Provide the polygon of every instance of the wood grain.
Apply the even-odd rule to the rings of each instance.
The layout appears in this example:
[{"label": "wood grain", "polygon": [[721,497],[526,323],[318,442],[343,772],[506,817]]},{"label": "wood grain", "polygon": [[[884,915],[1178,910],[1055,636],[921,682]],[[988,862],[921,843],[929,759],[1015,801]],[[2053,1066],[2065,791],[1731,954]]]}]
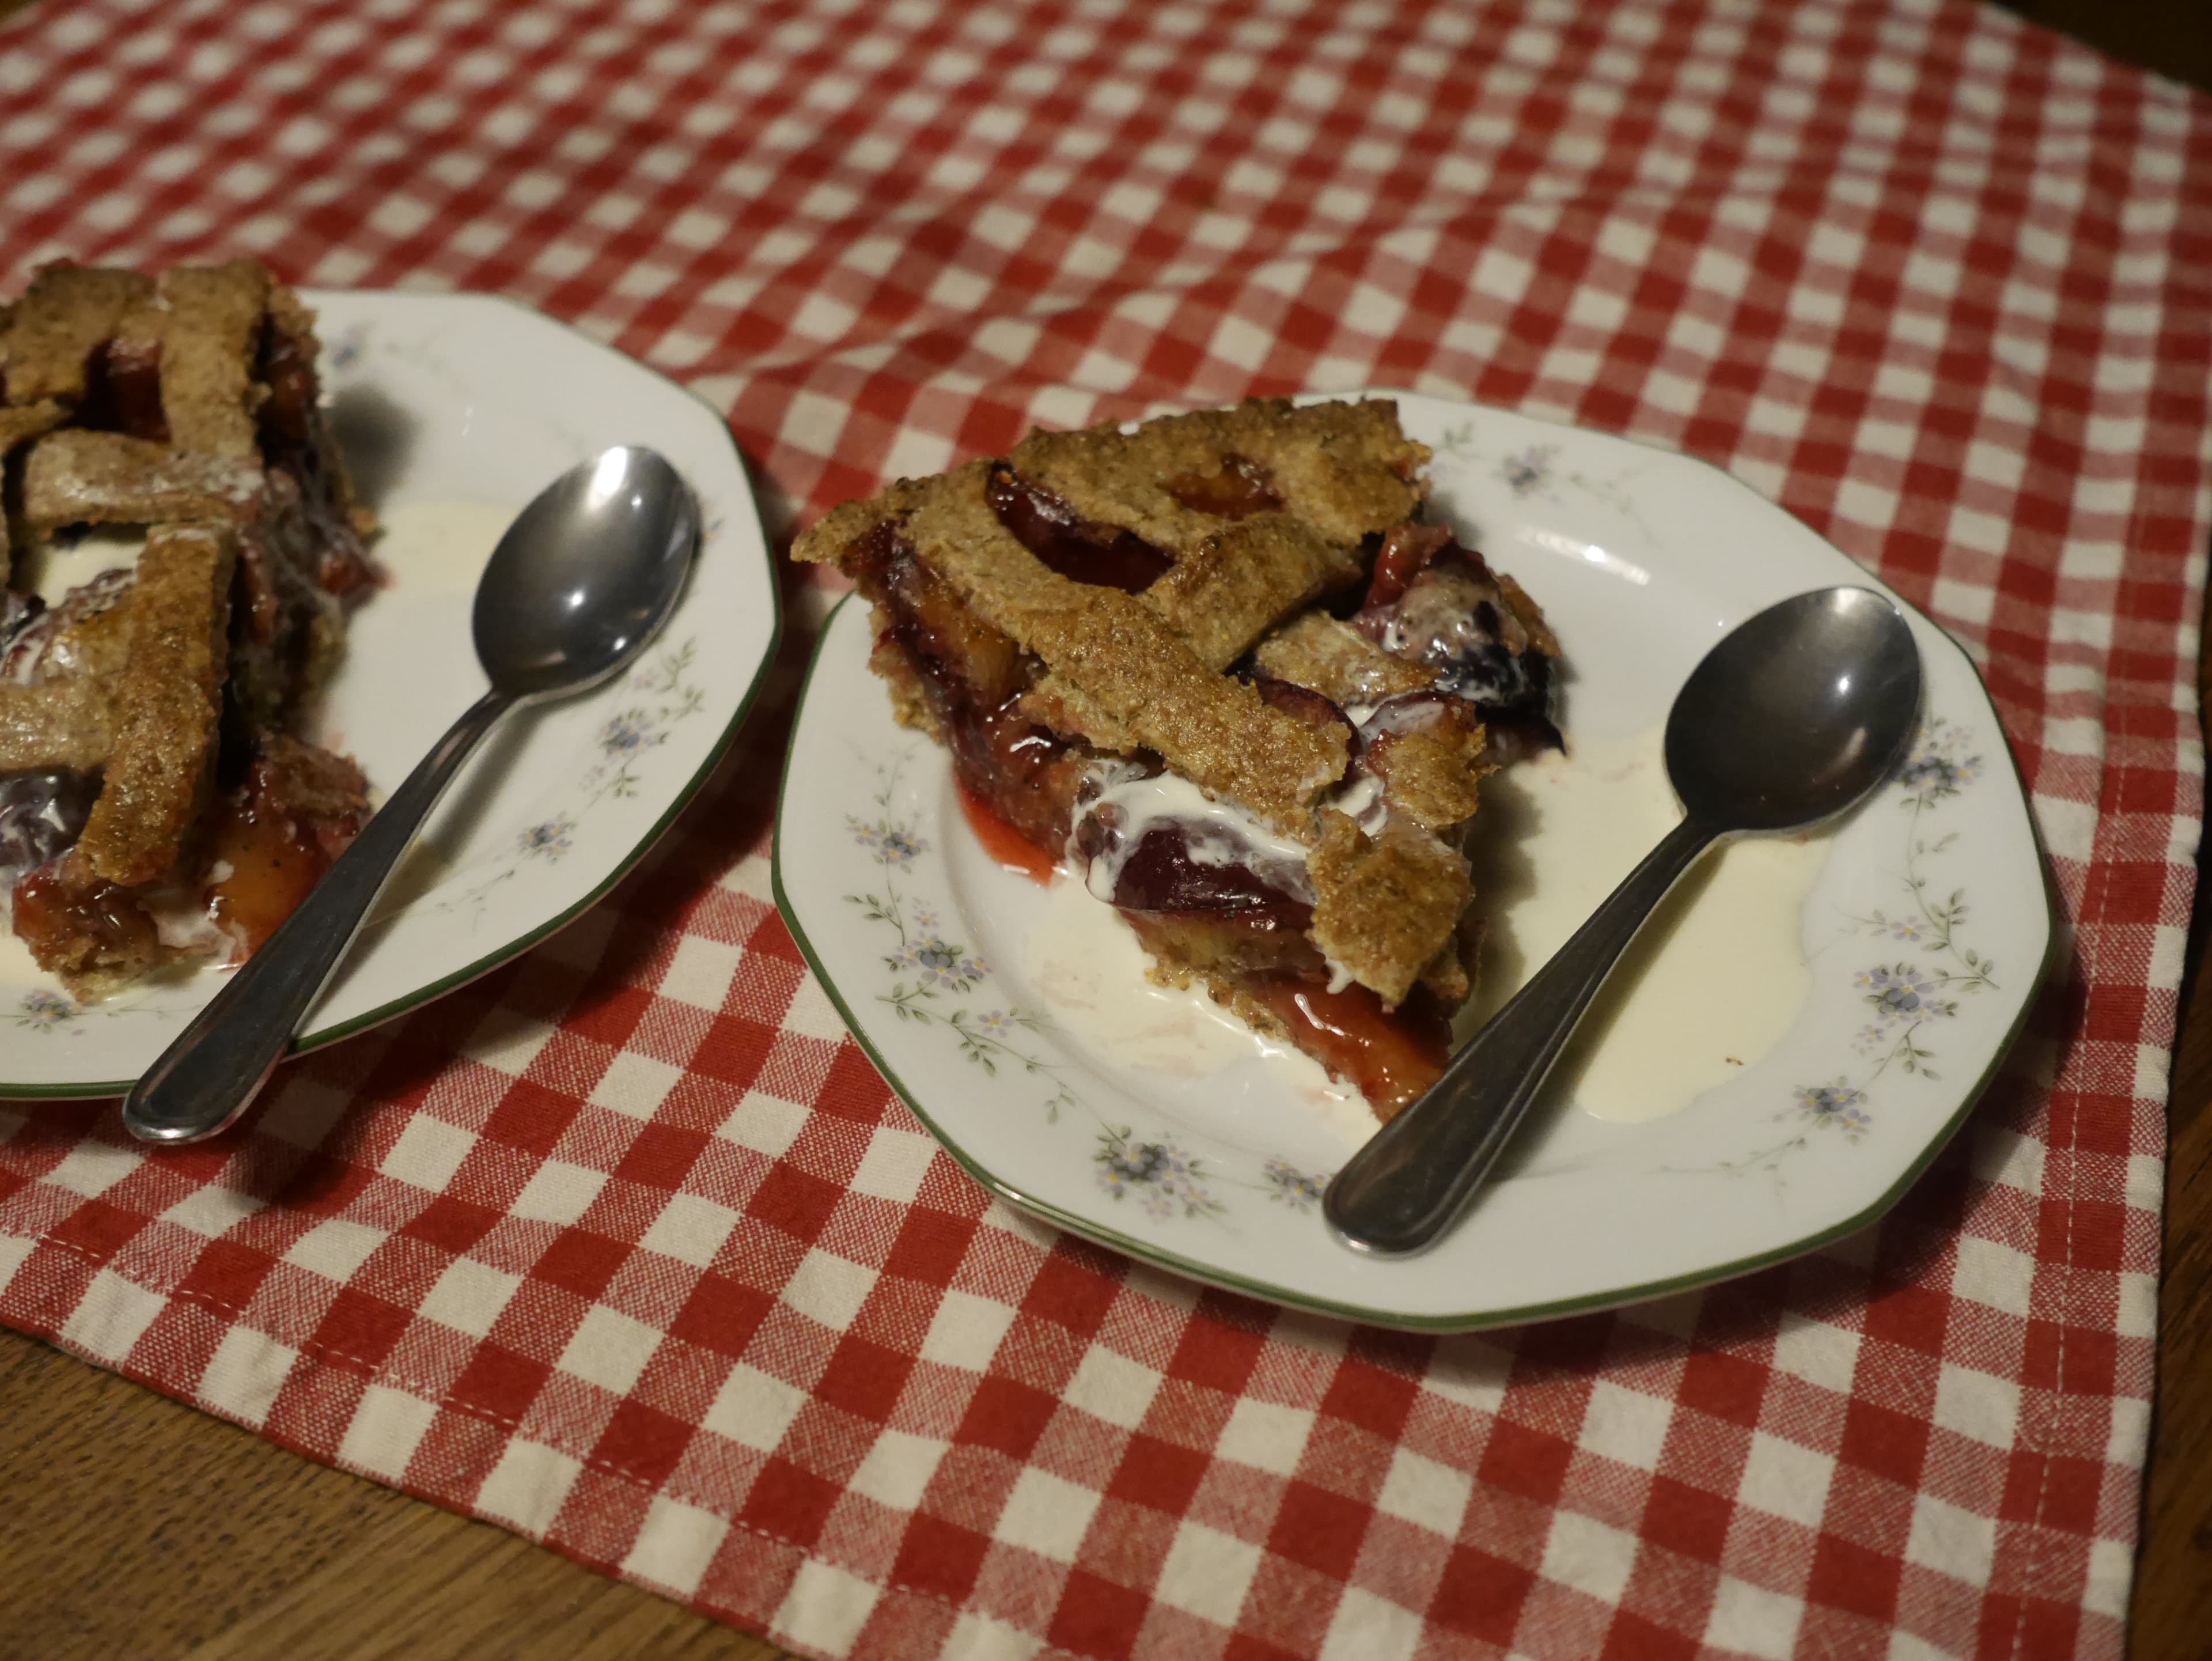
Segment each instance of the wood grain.
[{"label": "wood grain", "polygon": [[[2200,850],[2199,884],[2184,988],[2183,1018],[2168,1110],[2168,1160],[2155,1403],[2142,1538],[2133,1602],[2130,1652],[2136,1661],[2201,1661],[2212,1646],[2212,975],[2206,972],[2212,956],[2212,861]],[[2212,701],[2212,667],[2200,666],[2200,709]]]},{"label": "wood grain", "polygon": [[46,1661],[519,1661],[558,1654],[565,1661],[790,1661],[783,1651],[571,1562],[514,1536],[318,1464],[11,1331],[0,1335],[0,1652]]},{"label": "wood grain", "polygon": [[2006,9],[2057,32],[2094,45],[2112,57],[2202,89],[2212,90],[2212,12],[2199,0],[2002,0]]}]

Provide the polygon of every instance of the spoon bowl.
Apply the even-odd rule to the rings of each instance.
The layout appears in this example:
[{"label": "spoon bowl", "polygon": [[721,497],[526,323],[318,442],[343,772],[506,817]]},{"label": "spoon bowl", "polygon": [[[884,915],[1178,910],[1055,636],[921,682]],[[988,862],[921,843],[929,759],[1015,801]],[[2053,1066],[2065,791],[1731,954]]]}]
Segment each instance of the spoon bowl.
[{"label": "spoon bowl", "polygon": [[1658,902],[1713,843],[1738,834],[1801,830],[1836,816],[1864,798],[1895,768],[1916,729],[1922,669],[1909,624],[1893,604],[1869,590],[1845,586],[1798,595],[1759,612],[1723,638],[1694,669],[1670,709],[1665,745],[1668,771],[1686,815],[1543,968],[1454,1057],[1437,1082],[1373,1136],[1336,1175],[1323,1196],[1323,1215],[1346,1244],[1372,1255],[1405,1255],[1431,1245],[1455,1220],[1505,1147],[1605,977]]},{"label": "spoon bowl", "polygon": [[502,536],[480,581],[472,611],[475,646],[491,686],[420,763],[290,916],[185,1029],[125,1098],[124,1123],[141,1141],[184,1144],[216,1135],[237,1120],[290,1048],[293,1036],[347,952],[363,920],[421,824],[466,757],[501,717],[523,704],[587,690],[625,667],[659,631],[679,600],[701,538],[697,504],[673,466],[653,450],[618,446],[563,474],[532,502]]},{"label": "spoon bowl", "polygon": [[520,699],[581,691],[601,681],[627,664],[659,627],[682,590],[701,532],[696,505],[673,466],[653,450],[619,446],[562,475],[533,498],[501,537],[479,582],[471,614],[475,650],[494,687]]},{"label": "spoon bowl", "polygon": [[1920,664],[1909,626],[1895,606],[1870,590],[1844,586],[1797,595],[1758,613],[1725,637],[1694,669],[1670,709],[1664,746],[1669,777],[1690,818],[1720,830],[1778,831],[1813,825],[1850,807],[1889,772],[1909,739],[1918,706]]}]

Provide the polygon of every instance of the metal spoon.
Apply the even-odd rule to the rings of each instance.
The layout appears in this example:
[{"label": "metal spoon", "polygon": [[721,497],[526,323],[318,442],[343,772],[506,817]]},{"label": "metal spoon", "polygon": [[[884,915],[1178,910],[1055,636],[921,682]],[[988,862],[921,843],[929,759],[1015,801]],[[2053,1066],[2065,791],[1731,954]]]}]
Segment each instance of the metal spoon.
[{"label": "metal spoon", "polygon": [[310,893],[143,1076],[124,1102],[125,1124],[143,1141],[191,1143],[222,1132],[240,1115],[289,1050],[295,1031],[345,954],[377,895],[464,759],[505,714],[521,705],[581,691],[605,680],[631,661],[662,626],[681,593],[702,534],[697,505],[675,468],[651,449],[620,446],[567,472],[536,496],[503,535],[482,576],[473,604],[473,641],[491,686],[413,770]]},{"label": "metal spoon", "polygon": [[1723,638],[1697,666],[1674,701],[1664,737],[1667,768],[1687,813],[1560,950],[1451,1061],[1438,1082],[1376,1134],[1333,1179],[1323,1198],[1324,1216],[1345,1244],[1376,1256],[1412,1253],[1432,1243],[1453,1221],[1504,1149],[1601,983],[1656,905],[1711,844],[1741,833],[1798,830],[1838,814],[1866,796],[1897,764],[1914,730],[1921,690],[1921,661],[1905,618],[1888,600],[1865,588],[1836,587],[1798,595],[1757,614]]}]

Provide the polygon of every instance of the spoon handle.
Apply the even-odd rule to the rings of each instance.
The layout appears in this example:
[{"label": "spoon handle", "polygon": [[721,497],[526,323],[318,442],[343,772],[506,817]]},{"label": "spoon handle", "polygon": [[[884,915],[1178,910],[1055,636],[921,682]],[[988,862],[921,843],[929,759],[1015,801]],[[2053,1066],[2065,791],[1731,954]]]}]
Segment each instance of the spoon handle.
[{"label": "spoon handle", "polygon": [[489,691],[462,716],[416,767],[290,915],[177,1037],[125,1098],[124,1121],[131,1134],[143,1140],[169,1144],[198,1141],[224,1130],[244,1111],[287,1053],[300,1022],[321,992],[422,821],[463,761],[515,700]]},{"label": "spoon handle", "polygon": [[1693,819],[1685,819],[1655,848],[1538,973],[1505,1004],[1451,1062],[1437,1082],[1370,1138],[1333,1179],[1323,1198],[1324,1215],[1343,1241],[1363,1252],[1391,1256],[1420,1250],[1444,1232],[1508,1142],[1595,992],[1654,908],[1718,834]]}]

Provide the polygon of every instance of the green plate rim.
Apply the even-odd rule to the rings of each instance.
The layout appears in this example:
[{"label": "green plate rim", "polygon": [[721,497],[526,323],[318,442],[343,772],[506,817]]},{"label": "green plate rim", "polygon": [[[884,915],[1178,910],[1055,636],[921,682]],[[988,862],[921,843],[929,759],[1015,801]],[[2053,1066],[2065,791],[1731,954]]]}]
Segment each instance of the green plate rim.
[{"label": "green plate rim", "polygon": [[[799,727],[832,622],[857,596],[847,593],[823,622],[793,707],[793,736],[779,777],[770,883],[775,904],[809,968],[873,1067],[964,1171],[992,1194],[1071,1233],[1194,1281],[1289,1309],[1395,1329],[1443,1334],[1516,1325],[1618,1308],[1730,1280],[1806,1254],[1870,1226],[1896,1205],[1950,1141],[1979,1101],[2016,1043],[2040,995],[2059,944],[2049,861],[2011,744],[1998,717],[1998,733],[2014,787],[2019,794],[2043,879],[2045,948],[2002,1042],[1956,1108],[1887,1189],[1854,1215],[1791,1242],[1705,1269],[1641,1284],[1544,1302],[1441,1315],[1420,1315],[1343,1303],[1222,1272],[1024,1194],[991,1172],[939,1126],[872,1042],[823,965],[786,891],[782,858],[788,779]],[[1836,555],[1926,623],[1968,667],[1993,715],[1996,708],[1977,665],[1949,632],[1838,550]]]}]

